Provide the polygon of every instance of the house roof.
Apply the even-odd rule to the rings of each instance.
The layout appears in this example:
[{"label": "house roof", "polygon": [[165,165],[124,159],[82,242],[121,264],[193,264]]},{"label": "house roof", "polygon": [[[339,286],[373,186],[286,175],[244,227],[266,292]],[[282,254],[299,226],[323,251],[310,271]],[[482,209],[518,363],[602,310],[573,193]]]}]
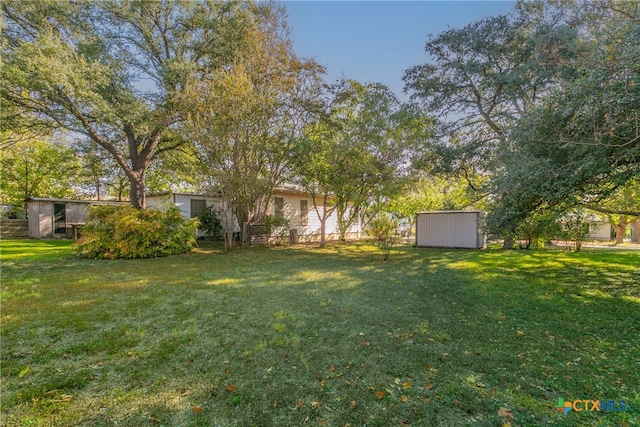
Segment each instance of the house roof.
[{"label": "house roof", "polygon": [[124,202],[104,200],[87,200],[89,199],[81,200],[70,199],[54,198],[47,198],[31,197],[27,199],[27,202],[43,202],[66,203],[78,203],[82,204],[105,205],[125,205],[130,203],[128,202]]}]

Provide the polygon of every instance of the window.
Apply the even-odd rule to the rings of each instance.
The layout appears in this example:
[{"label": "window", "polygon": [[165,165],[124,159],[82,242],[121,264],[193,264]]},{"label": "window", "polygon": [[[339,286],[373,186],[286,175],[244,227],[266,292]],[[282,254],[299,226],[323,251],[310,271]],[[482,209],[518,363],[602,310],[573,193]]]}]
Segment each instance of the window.
[{"label": "window", "polygon": [[300,225],[304,226],[308,225],[308,201],[306,200],[300,200]]},{"label": "window", "polygon": [[202,215],[206,210],[206,202],[205,200],[195,199],[191,199],[190,202],[190,216],[191,218],[198,217],[198,218],[202,217]]},{"label": "window", "polygon": [[277,218],[284,218],[284,198],[282,197],[274,197],[274,216]]}]

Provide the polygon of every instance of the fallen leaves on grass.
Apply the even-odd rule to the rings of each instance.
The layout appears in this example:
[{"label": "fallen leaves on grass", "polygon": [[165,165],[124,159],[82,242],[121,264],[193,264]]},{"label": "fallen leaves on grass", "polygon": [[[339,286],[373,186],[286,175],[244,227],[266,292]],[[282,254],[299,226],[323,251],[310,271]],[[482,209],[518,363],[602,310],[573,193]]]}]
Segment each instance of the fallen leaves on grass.
[{"label": "fallen leaves on grass", "polygon": [[377,391],[376,393],[376,397],[379,399],[381,399],[385,397],[386,395],[386,391]]},{"label": "fallen leaves on grass", "polygon": [[200,406],[194,406],[193,411],[194,409],[194,413],[198,413],[202,412],[202,407]]},{"label": "fallen leaves on grass", "polygon": [[236,387],[234,385],[230,385],[226,387],[226,391],[230,392],[234,391]]},{"label": "fallen leaves on grass", "polygon": [[511,410],[506,408],[501,407],[498,412],[498,416],[500,417],[514,419],[514,416]]}]

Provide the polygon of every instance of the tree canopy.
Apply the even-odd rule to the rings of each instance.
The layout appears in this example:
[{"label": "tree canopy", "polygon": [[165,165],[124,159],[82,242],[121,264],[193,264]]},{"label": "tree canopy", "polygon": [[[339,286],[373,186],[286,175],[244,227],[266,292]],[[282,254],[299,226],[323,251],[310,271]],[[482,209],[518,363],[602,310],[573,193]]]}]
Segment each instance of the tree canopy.
[{"label": "tree canopy", "polygon": [[138,208],[145,208],[145,176],[150,165],[160,154],[177,148],[186,142],[179,130],[184,120],[184,108],[180,101],[188,79],[206,69],[220,68],[230,64],[243,42],[243,35],[252,24],[252,7],[246,3],[232,2],[155,2],[110,0],[66,2],[51,0],[28,2],[3,0],[2,57],[0,98],[6,125],[24,126],[25,122],[65,129],[91,139],[114,158],[129,180],[131,204]]},{"label": "tree canopy", "polygon": [[491,198],[489,224],[493,231],[505,237],[511,235],[531,216],[540,216],[544,211],[565,212],[577,206],[597,207],[619,188],[640,174],[640,142],[638,126],[640,43],[640,22],[638,4],[592,1],[577,7],[566,2],[520,2],[515,13],[508,17],[493,17],[431,37],[425,47],[434,62],[410,68],[405,75],[406,87],[425,108],[439,113],[444,169],[457,171],[465,176],[475,173],[490,176],[482,190]]}]

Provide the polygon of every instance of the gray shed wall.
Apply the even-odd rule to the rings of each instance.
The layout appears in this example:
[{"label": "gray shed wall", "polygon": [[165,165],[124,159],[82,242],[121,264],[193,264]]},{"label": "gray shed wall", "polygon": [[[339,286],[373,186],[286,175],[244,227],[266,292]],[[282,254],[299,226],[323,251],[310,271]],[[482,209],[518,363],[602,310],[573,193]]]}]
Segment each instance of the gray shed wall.
[{"label": "gray shed wall", "polygon": [[482,219],[482,213],[477,211],[452,211],[448,212],[427,212],[418,214],[416,224],[416,246],[423,247],[464,248],[473,248],[478,249],[484,247],[485,243],[485,238],[480,230]]}]

